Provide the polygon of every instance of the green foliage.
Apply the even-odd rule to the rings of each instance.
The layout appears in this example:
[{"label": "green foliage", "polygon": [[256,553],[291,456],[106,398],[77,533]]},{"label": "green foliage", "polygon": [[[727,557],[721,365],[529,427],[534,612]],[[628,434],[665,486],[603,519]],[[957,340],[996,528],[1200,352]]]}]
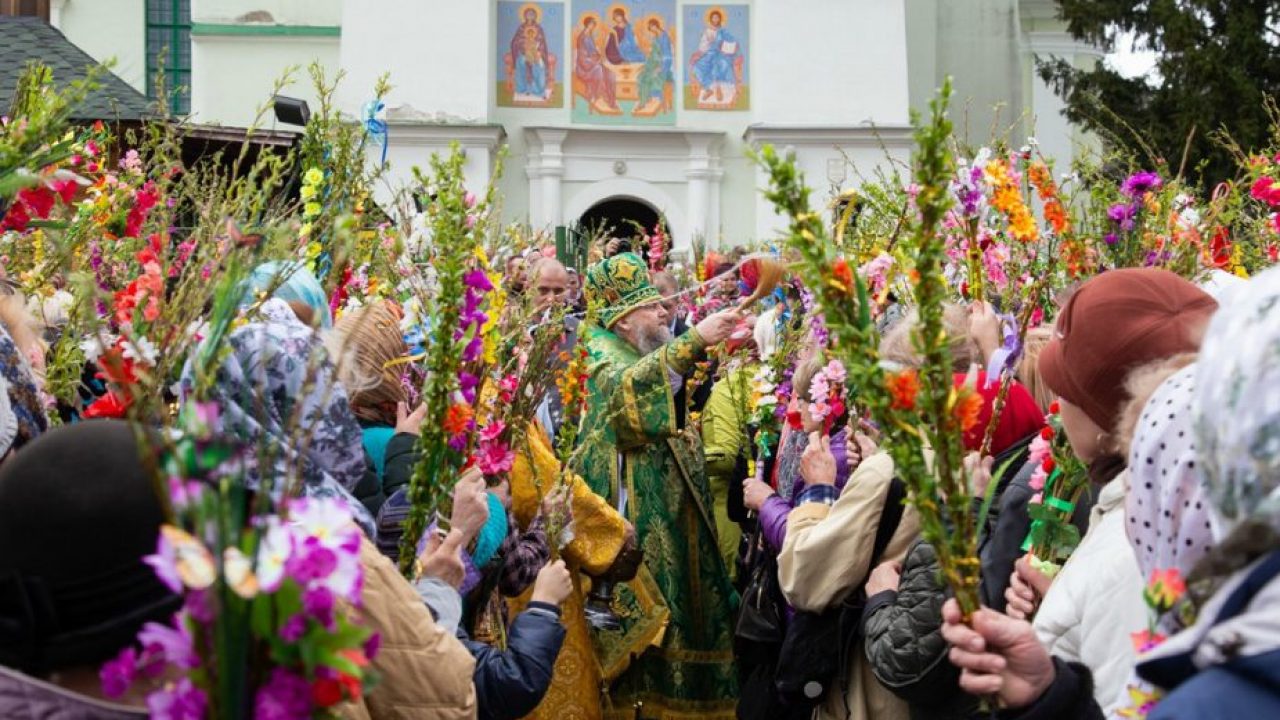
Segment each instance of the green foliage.
[{"label": "green foliage", "polygon": [[1099,134],[1112,146],[1126,150],[1150,169],[1160,169],[1165,176],[1184,173],[1206,191],[1236,176],[1237,162],[1216,136],[1223,132],[1250,150],[1267,144],[1270,123],[1264,99],[1280,93],[1280,56],[1276,26],[1280,18],[1280,7],[1268,0],[1057,0],[1060,14],[1075,39],[1111,47],[1121,34],[1132,34],[1136,48],[1157,52],[1155,74],[1127,79],[1100,63],[1093,69],[1079,69],[1062,60],[1040,60],[1039,73],[1067,101],[1067,118]]}]

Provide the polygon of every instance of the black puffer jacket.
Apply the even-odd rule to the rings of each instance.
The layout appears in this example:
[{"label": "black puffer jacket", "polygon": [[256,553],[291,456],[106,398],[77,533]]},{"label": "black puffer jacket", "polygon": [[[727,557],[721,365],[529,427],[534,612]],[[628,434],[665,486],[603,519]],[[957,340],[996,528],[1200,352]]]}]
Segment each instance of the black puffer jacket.
[{"label": "black puffer jacket", "polygon": [[941,634],[941,608],[948,594],[940,582],[940,569],[935,549],[922,539],[910,548],[904,560],[898,590],[881,592],[868,599],[863,615],[866,655],[873,673],[884,686],[909,703],[912,718],[969,718],[978,707],[978,700],[966,694],[958,686],[959,672],[947,659],[948,647]]}]

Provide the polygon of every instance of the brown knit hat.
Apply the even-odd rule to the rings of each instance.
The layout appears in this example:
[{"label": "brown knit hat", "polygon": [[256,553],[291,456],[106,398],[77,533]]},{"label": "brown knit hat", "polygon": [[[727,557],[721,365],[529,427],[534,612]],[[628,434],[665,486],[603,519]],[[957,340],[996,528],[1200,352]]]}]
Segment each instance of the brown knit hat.
[{"label": "brown knit hat", "polygon": [[1126,396],[1125,381],[1131,370],[1148,363],[1198,349],[1201,330],[1217,309],[1217,302],[1209,295],[1172,272],[1148,267],[1108,271],[1086,282],[1073,294],[1057,320],[1053,338],[1040,354],[1038,369],[1044,381],[1055,394],[1083,409],[1090,418],[1107,432],[1113,431]]}]

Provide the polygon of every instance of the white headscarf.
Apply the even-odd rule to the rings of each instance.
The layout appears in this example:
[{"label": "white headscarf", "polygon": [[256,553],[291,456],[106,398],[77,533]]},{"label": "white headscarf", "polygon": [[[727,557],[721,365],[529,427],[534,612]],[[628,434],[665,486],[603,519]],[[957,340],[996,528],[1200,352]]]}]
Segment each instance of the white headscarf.
[{"label": "white headscarf", "polygon": [[1222,539],[1238,524],[1248,519],[1258,519],[1280,530],[1280,267],[1274,267],[1248,281],[1214,317],[1202,345],[1196,377],[1194,428],[1196,440],[1213,514],[1215,539]]}]

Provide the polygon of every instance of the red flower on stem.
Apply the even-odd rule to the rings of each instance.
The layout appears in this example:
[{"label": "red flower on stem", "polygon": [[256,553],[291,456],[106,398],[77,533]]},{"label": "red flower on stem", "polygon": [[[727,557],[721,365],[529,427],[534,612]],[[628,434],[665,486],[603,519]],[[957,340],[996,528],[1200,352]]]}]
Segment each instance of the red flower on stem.
[{"label": "red flower on stem", "polygon": [[892,397],[891,408],[898,410],[910,410],[914,408],[919,390],[919,381],[915,369],[909,369],[898,373],[890,374],[887,378],[888,389]]}]

